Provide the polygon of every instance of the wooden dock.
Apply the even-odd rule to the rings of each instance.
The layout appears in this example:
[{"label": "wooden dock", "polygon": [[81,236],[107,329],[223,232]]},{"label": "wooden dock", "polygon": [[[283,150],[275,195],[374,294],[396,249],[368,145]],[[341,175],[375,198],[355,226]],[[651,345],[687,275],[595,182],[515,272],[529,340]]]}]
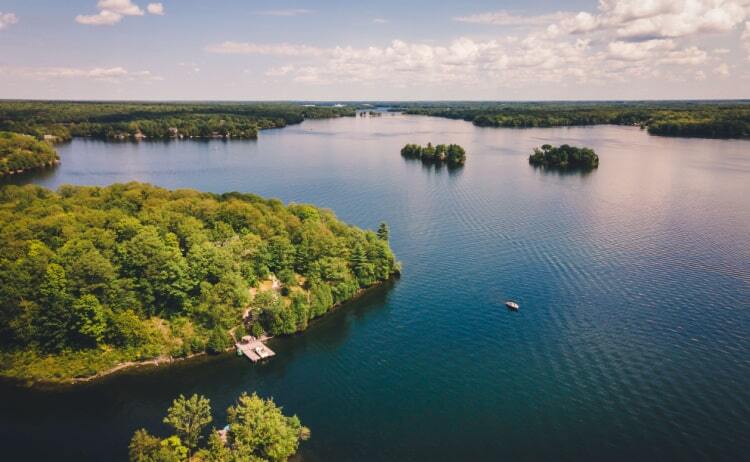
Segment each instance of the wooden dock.
[{"label": "wooden dock", "polygon": [[243,355],[250,359],[253,363],[275,356],[275,353],[258,339],[252,336],[244,336],[236,345],[238,355]]}]

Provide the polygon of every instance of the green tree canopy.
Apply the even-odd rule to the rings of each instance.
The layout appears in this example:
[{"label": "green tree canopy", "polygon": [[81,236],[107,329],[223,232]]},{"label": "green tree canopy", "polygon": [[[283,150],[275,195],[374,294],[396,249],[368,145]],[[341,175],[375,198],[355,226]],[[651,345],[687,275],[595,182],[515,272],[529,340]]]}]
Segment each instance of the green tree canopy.
[{"label": "green tree canopy", "polygon": [[194,450],[198,445],[201,435],[202,429],[212,421],[210,401],[205,397],[194,394],[190,398],[186,398],[182,395],[173,401],[172,405],[168,410],[164,422],[174,428],[178,437],[190,451]]}]

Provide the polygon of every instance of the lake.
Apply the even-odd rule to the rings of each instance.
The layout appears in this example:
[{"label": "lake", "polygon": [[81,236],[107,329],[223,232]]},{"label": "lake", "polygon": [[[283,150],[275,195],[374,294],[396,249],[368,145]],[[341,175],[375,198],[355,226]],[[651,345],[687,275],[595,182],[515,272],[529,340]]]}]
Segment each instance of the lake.
[{"label": "lake", "polygon": [[[258,141],[190,141],[117,143],[78,139],[59,147],[62,163],[57,169],[10,179],[53,187],[68,183],[101,185],[136,180],[171,188],[193,188],[215,192],[240,191],[331,208],[343,220],[373,230],[382,219],[390,224],[392,248],[403,265],[402,277],[314,323],[306,333],[269,342],[278,356],[259,367],[230,354],[165,367],[130,371],[94,383],[63,390],[28,390],[1,386],[0,440],[9,460],[127,460],[127,443],[137,427],[166,435],[161,419],[177,394],[202,393],[211,399],[218,428],[224,425],[225,409],[243,390],[270,397],[312,429],[312,439],[301,446],[300,461],[495,460],[743,460],[750,451],[750,141],[652,137],[638,128],[610,126],[536,129],[483,129],[462,121],[403,115],[306,121],[300,125],[262,132]],[[598,152],[601,167],[591,173],[557,173],[533,168],[526,161],[533,147],[546,143],[589,146]],[[459,143],[469,152],[465,168],[450,170],[403,159],[398,152],[405,143]],[[510,312],[502,305],[508,297],[521,301],[520,312]]]}]

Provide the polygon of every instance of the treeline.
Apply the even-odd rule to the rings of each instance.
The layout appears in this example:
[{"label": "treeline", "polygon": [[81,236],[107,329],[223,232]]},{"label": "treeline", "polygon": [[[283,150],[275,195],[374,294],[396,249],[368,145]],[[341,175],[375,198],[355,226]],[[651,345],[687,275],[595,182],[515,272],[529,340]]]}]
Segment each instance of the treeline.
[{"label": "treeline", "polygon": [[464,164],[466,159],[466,153],[463,147],[456,144],[445,145],[441,144],[434,146],[429,142],[425,147],[415,144],[407,144],[401,150],[401,156],[408,158],[419,159],[425,162],[446,162],[450,165],[456,166]]},{"label": "treeline", "polygon": [[599,164],[599,159],[596,153],[590,148],[581,148],[564,144],[558,147],[554,147],[546,143],[539,148],[535,148],[533,153],[529,158],[529,163],[536,166],[540,166],[563,169],[581,169],[585,170],[597,168]]},{"label": "treeline", "polygon": [[355,115],[354,107],[317,106],[287,103],[121,103],[0,101],[0,130],[28,134],[40,139],[68,140],[74,136],[119,139],[132,139],[145,138],[158,139],[181,138],[255,138],[259,129],[278,128],[302,122],[306,118],[326,118]]},{"label": "treeline", "polygon": [[498,103],[466,102],[462,103],[408,103],[395,107],[411,114],[418,114],[471,121],[474,125],[486,127],[537,127],[578,126],[608,124],[641,126],[654,135],[721,138],[750,138],[750,105],[746,102],[647,102],[612,103]]},{"label": "treeline", "polygon": [[[8,186],[0,190],[0,375],[21,378],[54,380],[91,375],[121,362],[167,356],[177,357],[205,351],[223,351],[232,344],[228,331],[279,334],[306,329],[308,322],[365,288],[390,277],[398,268],[385,234],[366,231],[341,223],[332,212],[305,205],[283,205],[279,200],[266,200],[254,195],[234,193],[217,195],[190,190],[170,191],[144,184],[133,183],[99,187],[63,186],[56,192],[35,186]],[[275,276],[282,281],[281,291],[262,291],[252,300],[250,289]],[[249,309],[248,326],[242,324],[243,314]]]},{"label": "treeline", "polygon": [[303,426],[297,416],[286,417],[272,399],[264,400],[255,394],[249,395],[243,393],[227,411],[228,424],[220,430],[212,429],[204,445],[204,430],[213,420],[210,403],[207,398],[195,394],[188,399],[181,395],[173,401],[163,421],[174,430],[174,434],[166,438],[158,438],[142,428],[134,433],[129,446],[129,461],[134,462],[237,462],[244,461],[267,462],[283,462],[296,453],[300,442],[310,438],[310,430]]},{"label": "treeline", "polygon": [[27,170],[50,166],[58,162],[59,158],[56,152],[51,145],[46,142],[37,140],[31,136],[23,135],[7,132],[0,132],[0,176],[23,172]]}]

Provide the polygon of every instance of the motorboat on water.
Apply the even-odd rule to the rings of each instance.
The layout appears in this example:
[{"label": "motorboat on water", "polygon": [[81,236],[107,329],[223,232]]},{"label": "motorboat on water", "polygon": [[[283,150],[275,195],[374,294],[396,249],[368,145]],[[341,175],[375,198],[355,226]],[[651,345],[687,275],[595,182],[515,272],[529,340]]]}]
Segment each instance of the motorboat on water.
[{"label": "motorboat on water", "polygon": [[511,300],[507,300],[505,303],[506,307],[511,310],[515,311],[519,310],[520,306],[518,302]]}]

